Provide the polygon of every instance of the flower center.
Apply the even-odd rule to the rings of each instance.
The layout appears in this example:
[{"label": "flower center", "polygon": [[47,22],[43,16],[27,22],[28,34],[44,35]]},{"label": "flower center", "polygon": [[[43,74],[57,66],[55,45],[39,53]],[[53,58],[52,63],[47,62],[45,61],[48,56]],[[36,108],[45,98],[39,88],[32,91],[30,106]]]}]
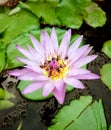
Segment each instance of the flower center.
[{"label": "flower center", "polygon": [[58,56],[56,57],[58,58],[52,58],[51,60],[47,60],[44,64],[44,65],[39,66],[46,71],[42,72],[47,76],[54,80],[62,78],[66,75],[66,74],[68,70],[67,63],[66,59],[67,61],[67,56],[64,61]]}]

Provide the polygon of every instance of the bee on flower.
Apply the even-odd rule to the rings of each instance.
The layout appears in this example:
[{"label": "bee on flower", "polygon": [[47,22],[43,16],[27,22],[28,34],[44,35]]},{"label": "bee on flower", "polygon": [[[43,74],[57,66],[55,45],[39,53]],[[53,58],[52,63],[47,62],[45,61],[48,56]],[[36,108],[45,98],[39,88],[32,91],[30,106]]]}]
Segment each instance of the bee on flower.
[{"label": "bee on flower", "polygon": [[70,29],[65,33],[62,40],[60,44],[58,44],[58,40],[55,28],[52,28],[50,36],[47,32],[48,31],[41,32],[40,38],[40,42],[32,35],[30,35],[31,43],[32,41],[33,47],[27,44],[27,50],[22,47],[16,44],[16,48],[26,57],[24,58],[17,57],[17,59],[25,64],[23,69],[20,70],[18,69],[13,70],[9,71],[9,74],[15,76],[20,80],[29,80],[33,81],[30,85],[26,86],[24,90],[23,89],[22,94],[27,94],[35,91],[41,88],[42,88],[42,93],[44,97],[48,96],[51,92],[52,93],[61,105],[64,101],[66,90],[66,84],[67,84],[75,88],[84,89],[84,86],[80,80],[84,80],[97,79],[101,78],[97,75],[86,69],[82,68],[85,65],[93,60],[98,56],[96,55],[88,55],[92,48],[88,45],[85,45],[81,47],[80,46],[83,36],[81,36],[71,45],[70,46],[71,31]]}]

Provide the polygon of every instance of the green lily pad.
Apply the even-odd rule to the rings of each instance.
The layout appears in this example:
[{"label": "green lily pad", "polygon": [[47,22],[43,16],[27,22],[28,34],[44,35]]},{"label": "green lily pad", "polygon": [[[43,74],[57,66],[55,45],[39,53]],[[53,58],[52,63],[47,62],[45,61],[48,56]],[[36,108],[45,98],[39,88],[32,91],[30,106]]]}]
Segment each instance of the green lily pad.
[{"label": "green lily pad", "polygon": [[104,52],[110,59],[111,57],[111,40],[106,41],[103,45],[102,52]]},{"label": "green lily pad", "polygon": [[71,101],[71,103],[67,106],[65,106],[60,110],[52,121],[53,124],[46,129],[49,130],[90,130],[107,130],[106,123],[106,122],[103,109],[101,100],[100,99],[98,103],[96,100],[93,104],[92,102],[92,98],[89,96],[81,96],[79,100],[75,100]]},{"label": "green lily pad", "polygon": [[83,22],[83,18],[85,20],[87,24],[95,28],[96,27],[100,27],[104,25],[106,21],[106,15],[104,11],[95,3],[90,0],[62,0],[57,6],[56,10],[58,18],[59,18],[62,24],[71,28],[78,28],[76,29],[80,28]]},{"label": "green lily pad", "polygon": [[105,13],[96,3],[92,2],[88,5],[88,6],[84,8],[87,13],[87,15],[83,15],[83,19],[87,22],[86,23],[94,28],[98,27],[102,27],[106,22],[106,14]]},{"label": "green lily pad", "polygon": [[9,13],[11,11],[6,8],[1,8],[2,11],[0,11],[0,31],[1,29],[3,33],[4,30],[4,35],[1,37],[3,42],[4,42],[4,47],[12,41],[10,40],[12,40],[18,36],[19,35],[25,32],[27,32],[34,29],[38,29],[39,27],[39,23],[37,17],[30,12],[26,10],[22,9],[18,12],[10,16]]},{"label": "green lily pad", "polygon": [[106,86],[111,90],[111,64],[104,64],[106,65],[102,65],[104,66],[100,69],[101,79]]},{"label": "green lily pad", "polygon": [[25,8],[34,13],[40,20],[40,22],[45,24],[46,23],[50,24],[51,25],[60,24],[59,20],[58,20],[56,15],[55,8],[56,7],[58,2],[57,1],[53,1],[49,2],[49,1],[46,2],[42,1],[44,2],[38,1],[32,1],[34,2],[30,1],[26,1],[28,2],[22,3],[21,1],[19,6],[23,8]]},{"label": "green lily pad", "polygon": [[77,6],[74,1],[70,0],[62,0],[57,6],[56,10],[58,18],[59,18],[62,24],[71,28],[80,28],[80,26],[81,26],[83,21],[81,15],[81,10],[80,12],[81,9],[78,10],[78,6],[77,8],[78,4]]}]

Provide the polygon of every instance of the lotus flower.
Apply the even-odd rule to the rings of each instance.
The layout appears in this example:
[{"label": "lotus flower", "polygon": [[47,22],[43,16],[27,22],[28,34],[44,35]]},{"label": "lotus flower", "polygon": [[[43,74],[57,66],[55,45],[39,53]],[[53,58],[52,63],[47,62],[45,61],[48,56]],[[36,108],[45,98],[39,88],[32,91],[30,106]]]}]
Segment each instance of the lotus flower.
[{"label": "lotus flower", "polygon": [[83,36],[81,36],[71,45],[70,46],[71,31],[70,29],[65,33],[61,42],[59,46],[58,41],[58,40],[56,32],[54,28],[52,28],[50,36],[46,31],[42,32],[41,33],[40,38],[40,42],[32,35],[30,35],[31,43],[32,41],[33,47],[27,44],[27,50],[22,47],[18,45],[15,47],[26,57],[24,58],[17,57],[17,59],[25,64],[23,69],[19,69],[11,70],[8,74],[15,76],[20,80],[31,80],[33,81],[30,85],[26,86],[24,90],[23,89],[22,94],[27,94],[35,91],[41,88],[42,88],[42,93],[44,97],[48,96],[51,92],[52,93],[61,105],[64,101],[66,90],[66,84],[73,86],[75,88],[83,89],[84,87],[80,80],[84,80],[95,79],[101,78],[99,76],[86,69],[82,68],[85,65],[93,60],[98,56],[96,55],[92,55],[88,56],[88,55],[91,50],[93,48],[88,46],[90,45],[85,45],[81,47],[79,47],[82,40]]}]

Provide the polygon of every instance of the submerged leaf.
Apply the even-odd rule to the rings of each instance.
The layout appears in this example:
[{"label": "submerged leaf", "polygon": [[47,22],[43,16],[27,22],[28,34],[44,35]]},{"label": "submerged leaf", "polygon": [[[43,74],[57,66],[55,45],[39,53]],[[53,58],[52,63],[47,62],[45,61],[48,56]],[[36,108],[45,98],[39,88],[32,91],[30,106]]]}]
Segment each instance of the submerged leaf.
[{"label": "submerged leaf", "polygon": [[14,105],[14,103],[8,100],[0,100],[0,110],[1,110],[13,107]]},{"label": "submerged leaf", "polygon": [[111,40],[109,40],[105,42],[103,46],[102,51],[103,52],[110,58],[111,58]]},{"label": "submerged leaf", "polygon": [[106,130],[106,123],[104,114],[102,105],[101,100],[98,102],[95,101],[92,105],[92,98],[89,96],[85,96],[87,97],[82,97],[78,100],[75,100],[70,103],[70,105],[66,106],[63,107],[57,114],[53,120],[53,125],[47,128],[49,129],[46,130],[83,130],[81,129],[86,130]]},{"label": "submerged leaf", "polygon": [[101,79],[106,86],[111,90],[111,64],[106,64],[104,65],[103,66],[101,70],[100,69]]},{"label": "submerged leaf", "polygon": [[[0,47],[0,69],[0,73],[2,71],[4,67],[6,62],[5,59],[5,52],[6,50],[4,48]],[[1,46],[2,43],[0,43],[0,46]]]}]

